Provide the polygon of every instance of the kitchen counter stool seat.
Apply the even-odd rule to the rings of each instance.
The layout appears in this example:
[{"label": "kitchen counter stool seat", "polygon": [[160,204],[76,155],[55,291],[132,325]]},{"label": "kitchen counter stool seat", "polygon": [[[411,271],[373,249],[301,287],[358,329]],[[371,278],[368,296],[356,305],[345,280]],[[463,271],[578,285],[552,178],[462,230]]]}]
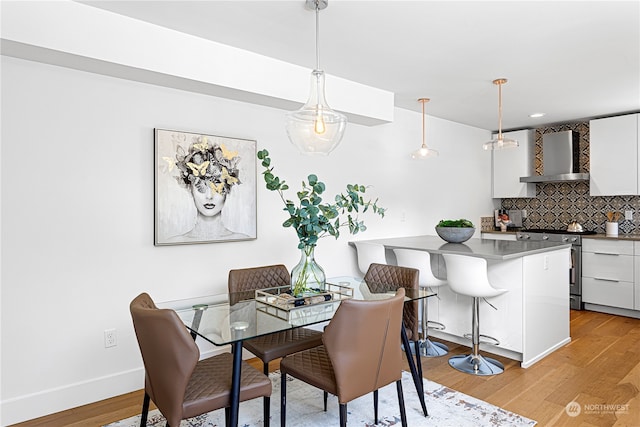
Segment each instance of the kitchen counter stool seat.
[{"label": "kitchen counter stool seat", "polygon": [[384,245],[375,243],[365,242],[353,242],[356,248],[358,267],[362,274],[365,275],[369,269],[369,268],[372,263],[381,264],[387,264]]},{"label": "kitchen counter stool seat", "polygon": [[[479,354],[480,335],[479,330],[479,300],[497,296],[507,292],[507,290],[495,288],[491,285],[488,278],[487,261],[483,258],[453,254],[443,254],[446,264],[448,284],[453,291],[461,295],[466,295],[473,298],[472,309],[472,350],[471,354],[454,356],[449,359],[449,365],[458,370],[469,374],[486,376],[499,374],[504,371],[504,366],[499,361]],[[495,338],[482,335],[482,337],[491,339],[498,343]]]},{"label": "kitchen counter stool seat", "polygon": [[[419,286],[426,288],[435,288],[447,285],[446,281],[436,278],[431,269],[431,260],[430,253],[426,251],[399,248],[393,250],[396,257],[397,264],[401,266],[414,268],[419,270]],[[448,354],[448,347],[443,343],[431,341],[428,336],[428,330],[430,323],[433,329],[444,330],[446,326],[440,322],[428,321],[428,303],[426,299],[421,299],[422,311],[422,320],[421,324],[422,330],[422,337],[419,341],[420,350],[422,355],[428,357],[436,357]]]}]

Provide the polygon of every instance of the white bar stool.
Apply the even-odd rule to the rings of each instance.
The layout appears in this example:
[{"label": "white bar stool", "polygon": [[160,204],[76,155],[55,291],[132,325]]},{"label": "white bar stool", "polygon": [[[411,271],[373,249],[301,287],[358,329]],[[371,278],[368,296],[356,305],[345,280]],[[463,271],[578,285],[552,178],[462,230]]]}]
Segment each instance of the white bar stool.
[{"label": "white bar stool", "polygon": [[484,357],[479,354],[480,337],[488,338],[500,344],[495,338],[479,334],[479,304],[480,298],[484,299],[497,296],[508,291],[504,289],[499,289],[492,287],[488,280],[487,261],[483,258],[452,254],[442,254],[445,260],[447,272],[447,280],[450,287],[456,293],[473,297],[472,320],[472,353],[468,355],[460,355],[451,357],[448,362],[453,368],[466,373],[477,375],[490,375],[501,374],[504,370],[504,366],[498,361],[488,357]]},{"label": "white bar stool", "polygon": [[383,264],[387,264],[384,245],[375,243],[365,242],[353,242],[356,248],[358,267],[364,277],[372,263]]},{"label": "white bar stool", "polygon": [[[419,282],[421,287],[430,288],[434,288],[446,285],[446,281],[436,278],[431,269],[431,258],[429,252],[417,250],[405,249],[393,249],[399,266],[411,267],[419,270]],[[422,306],[422,338],[419,342],[420,346],[421,355],[428,357],[436,357],[448,354],[448,347],[441,343],[431,341],[428,337],[429,323],[433,329],[444,330],[445,326],[441,323],[428,320],[428,302],[426,298],[422,298],[420,302]]]}]

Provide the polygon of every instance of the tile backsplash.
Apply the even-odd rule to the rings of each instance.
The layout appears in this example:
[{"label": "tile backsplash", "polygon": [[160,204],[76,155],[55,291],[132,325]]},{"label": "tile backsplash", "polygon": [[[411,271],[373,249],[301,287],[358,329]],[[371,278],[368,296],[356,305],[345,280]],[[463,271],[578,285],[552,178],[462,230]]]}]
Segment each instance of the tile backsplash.
[{"label": "tile backsplash", "polygon": [[[640,196],[622,196],[592,197],[589,193],[589,181],[584,181],[571,182],[541,183],[536,184],[536,198],[507,198],[501,200],[501,208],[526,210],[527,216],[523,221],[523,228],[542,228],[563,229],[572,221],[578,221],[587,230],[593,230],[599,233],[605,233],[606,212],[611,211],[621,212],[621,218],[619,222],[619,234],[627,234],[640,232]],[[542,174],[542,135],[546,133],[572,130],[579,134],[580,172],[589,172],[589,122],[579,122],[536,129],[535,158],[534,166],[537,174]],[[624,220],[625,211],[633,211],[633,220]]]}]

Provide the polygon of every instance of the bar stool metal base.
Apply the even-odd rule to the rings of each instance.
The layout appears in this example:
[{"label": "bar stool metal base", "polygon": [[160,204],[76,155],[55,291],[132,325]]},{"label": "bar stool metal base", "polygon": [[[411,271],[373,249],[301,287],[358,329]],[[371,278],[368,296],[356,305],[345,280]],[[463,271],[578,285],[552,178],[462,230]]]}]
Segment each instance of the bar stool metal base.
[{"label": "bar stool metal base", "polygon": [[480,355],[475,355],[471,354],[469,355],[462,355],[454,356],[449,359],[449,363],[451,367],[462,372],[475,375],[484,376],[494,375],[502,373],[504,370],[504,365],[500,362],[494,359]]},{"label": "bar stool metal base", "polygon": [[426,340],[421,340],[419,341],[421,356],[428,357],[439,357],[447,354],[449,349],[446,345],[439,342],[434,342],[427,338]]}]

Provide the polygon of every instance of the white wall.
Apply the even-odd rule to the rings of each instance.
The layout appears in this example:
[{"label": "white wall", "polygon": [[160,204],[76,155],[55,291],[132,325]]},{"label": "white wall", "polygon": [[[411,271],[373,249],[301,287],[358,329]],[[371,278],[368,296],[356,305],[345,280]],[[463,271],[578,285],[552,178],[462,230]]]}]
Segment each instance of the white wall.
[{"label": "white wall", "polygon": [[[2,426],[143,388],[143,371],[128,309],[129,301],[145,290],[158,302],[225,291],[228,269],[284,262],[290,269],[299,259],[294,231],[280,227],[285,217],[278,194],[267,191],[258,175],[258,238],[254,241],[162,247],[153,246],[153,131],[154,127],[190,131],[258,140],[258,148],[270,150],[276,171],[295,189],[308,173],[316,173],[326,184],[331,197],[349,183],[365,184],[388,210],[387,218],[363,217],[369,228],[365,234],[321,241],[315,254],[329,276],[357,274],[354,250],[347,245],[348,240],[435,233],[433,227],[440,219],[466,217],[479,224],[481,216],[492,214],[490,191],[490,153],[482,150],[480,145],[491,136],[488,131],[429,117],[427,123],[427,143],[440,151],[440,157],[421,163],[410,160],[407,154],[421,144],[421,114],[396,108],[394,123],[373,127],[349,124],[342,144],[327,158],[300,156],[288,141],[283,124],[284,111],[2,56],[1,227],[1,336]],[[118,346],[104,349],[103,330],[117,328]]]}]

